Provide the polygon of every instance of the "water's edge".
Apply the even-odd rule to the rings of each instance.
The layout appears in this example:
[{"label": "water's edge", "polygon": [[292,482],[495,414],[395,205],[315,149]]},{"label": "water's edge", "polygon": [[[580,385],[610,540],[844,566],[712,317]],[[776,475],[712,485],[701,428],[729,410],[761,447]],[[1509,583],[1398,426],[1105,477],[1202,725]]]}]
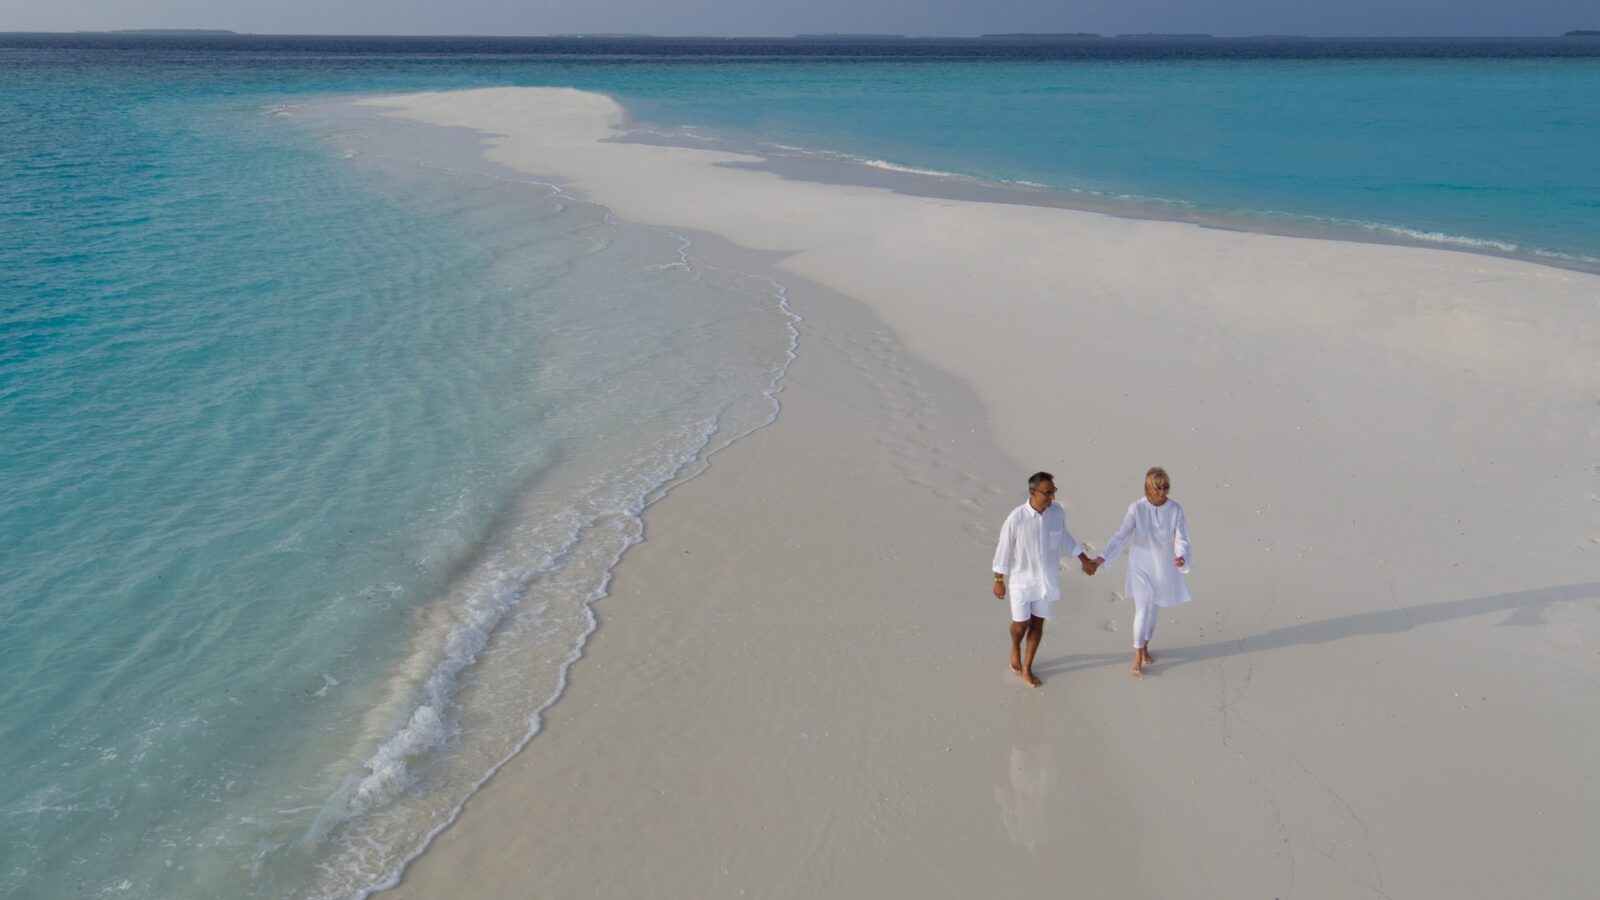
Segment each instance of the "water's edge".
[{"label": "water's edge", "polygon": [[[844,186],[878,188],[918,197],[1072,210],[1134,220],[1170,222],[1241,233],[1471,253],[1591,274],[1600,274],[1600,259],[1522,248],[1507,241],[1441,233],[1429,233],[1398,225],[1252,210],[1229,213],[1205,210],[1185,201],[1054,187],[1030,182],[1010,182],[953,172],[914,168],[817,148],[775,145],[699,127],[661,125],[630,116],[616,142],[732,152],[761,157],[760,162],[724,164],[730,167],[770,172],[788,179]],[[626,108],[625,98],[612,98]]]},{"label": "water's edge", "polygon": [[[626,538],[603,566],[598,584],[582,597],[585,626],[558,667],[555,687],[546,700],[530,711],[525,732],[510,750],[477,775],[464,795],[416,843],[413,848],[394,860],[388,874],[360,885],[354,896],[364,897],[399,884],[407,866],[424,853],[435,838],[459,819],[465,804],[507,764],[529,746],[542,729],[543,714],[565,694],[570,668],[582,659],[589,640],[599,624],[593,606],[608,596],[609,586],[629,549],[644,540],[648,529],[647,511],[678,487],[708,472],[717,453],[776,421],[781,411],[780,396],[788,369],[800,350],[801,317],[790,308],[787,287],[770,266],[756,272],[709,263],[699,248],[721,244],[719,237],[682,230],[634,225],[660,234],[677,243],[678,265],[687,270],[714,272],[763,284],[786,320],[787,342],[782,363],[759,392],[770,406],[766,417],[749,426],[726,432],[718,425],[705,434],[695,453],[658,485],[646,492],[639,505],[621,512],[631,520]],[[607,221],[619,226],[611,207],[590,198],[577,196],[553,179],[531,176],[493,163],[484,158],[488,135],[481,132],[406,121],[403,127],[421,149],[412,163],[445,172],[489,177],[512,184],[543,188],[558,202],[590,204],[604,210]],[[370,123],[383,118],[381,111],[345,99],[271,110],[290,119],[309,114],[323,121],[340,118]],[[323,869],[330,877],[313,896],[346,896],[337,858]],[[715,256],[726,258],[732,254],[718,251]],[[467,668],[478,664],[476,655]],[[375,759],[368,768],[378,769]]]}]

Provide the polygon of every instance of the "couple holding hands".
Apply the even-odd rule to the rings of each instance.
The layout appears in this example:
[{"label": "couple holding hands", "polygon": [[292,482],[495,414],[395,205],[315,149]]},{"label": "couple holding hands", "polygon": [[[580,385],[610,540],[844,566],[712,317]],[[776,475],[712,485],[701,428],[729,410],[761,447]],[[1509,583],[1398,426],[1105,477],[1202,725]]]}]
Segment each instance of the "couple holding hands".
[{"label": "couple holding hands", "polygon": [[1191,599],[1183,576],[1188,570],[1190,548],[1183,508],[1169,497],[1171,482],[1165,470],[1154,466],[1145,474],[1144,496],[1130,505],[1121,526],[1093,560],[1066,528],[1064,513],[1054,502],[1056,490],[1052,474],[1040,471],[1029,478],[1029,499],[1010,513],[1003,524],[993,564],[995,598],[1009,600],[1012,612],[1010,667],[1035,688],[1042,683],[1031,671],[1045,621],[1059,597],[1059,568],[1062,558],[1076,556],[1088,576],[1126,550],[1129,558],[1125,595],[1135,603],[1132,674],[1141,675],[1144,666],[1155,662],[1148,649],[1160,608],[1185,604]]}]

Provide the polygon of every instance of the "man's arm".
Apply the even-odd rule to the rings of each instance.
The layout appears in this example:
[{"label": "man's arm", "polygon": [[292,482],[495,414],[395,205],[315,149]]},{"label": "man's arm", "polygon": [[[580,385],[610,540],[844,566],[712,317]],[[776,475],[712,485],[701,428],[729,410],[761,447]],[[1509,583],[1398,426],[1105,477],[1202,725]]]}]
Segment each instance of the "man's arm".
[{"label": "man's arm", "polygon": [[1005,577],[1009,572],[1014,542],[1014,531],[1013,516],[1008,516],[1002,526],[992,567],[993,577],[993,594],[998,599],[1005,599],[1007,591]]},{"label": "man's arm", "polygon": [[1087,555],[1086,548],[1071,534],[1066,525],[1063,513],[1062,524],[1063,540],[1062,544],[1063,556],[1075,556],[1080,562],[1083,572],[1088,575],[1093,575],[1097,566]]}]

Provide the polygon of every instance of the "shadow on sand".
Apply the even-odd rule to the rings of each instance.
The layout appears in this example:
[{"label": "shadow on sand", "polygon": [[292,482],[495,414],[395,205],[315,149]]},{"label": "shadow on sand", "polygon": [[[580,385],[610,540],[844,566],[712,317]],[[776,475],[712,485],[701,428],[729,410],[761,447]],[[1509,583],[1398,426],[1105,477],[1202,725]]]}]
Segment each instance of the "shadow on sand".
[{"label": "shadow on sand", "polygon": [[[1313,645],[1367,635],[1399,634],[1428,625],[1485,614],[1510,613],[1500,626],[1530,626],[1542,624],[1545,610],[1550,604],[1600,599],[1600,583],[1593,582],[1505,593],[1405,608],[1373,611],[1343,617],[1289,625],[1255,636],[1184,646],[1163,646],[1152,641],[1157,660],[1152,673],[1191,663],[1294,646]],[[1068,654],[1034,666],[1039,677],[1101,666],[1127,664],[1131,651],[1108,654]]]}]

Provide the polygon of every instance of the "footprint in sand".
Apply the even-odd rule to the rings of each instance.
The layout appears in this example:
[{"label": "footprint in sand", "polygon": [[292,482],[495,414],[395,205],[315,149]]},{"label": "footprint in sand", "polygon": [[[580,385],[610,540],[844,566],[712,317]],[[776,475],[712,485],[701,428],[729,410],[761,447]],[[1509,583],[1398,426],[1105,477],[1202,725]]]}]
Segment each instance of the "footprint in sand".
[{"label": "footprint in sand", "polygon": [[1125,599],[1120,592],[1114,591],[1110,595],[1110,601],[1114,603],[1120,603]]},{"label": "footprint in sand", "polygon": [[1104,629],[1110,632],[1117,632],[1117,627],[1115,621],[1111,620],[1107,620],[1104,625]]}]

